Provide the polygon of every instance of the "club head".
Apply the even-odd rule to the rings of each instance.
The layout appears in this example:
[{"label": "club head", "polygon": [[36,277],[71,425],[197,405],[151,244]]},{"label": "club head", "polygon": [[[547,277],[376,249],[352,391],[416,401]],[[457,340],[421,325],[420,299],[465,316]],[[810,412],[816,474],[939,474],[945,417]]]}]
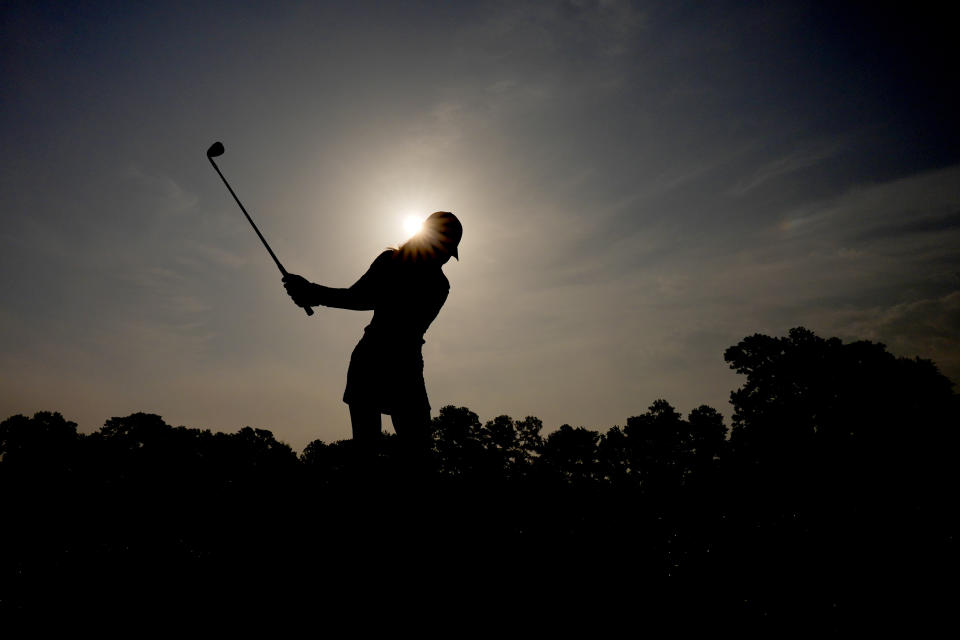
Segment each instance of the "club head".
[{"label": "club head", "polygon": [[208,158],[212,158],[220,156],[224,153],[225,150],[223,144],[218,141],[213,143],[207,151],[206,154]]}]

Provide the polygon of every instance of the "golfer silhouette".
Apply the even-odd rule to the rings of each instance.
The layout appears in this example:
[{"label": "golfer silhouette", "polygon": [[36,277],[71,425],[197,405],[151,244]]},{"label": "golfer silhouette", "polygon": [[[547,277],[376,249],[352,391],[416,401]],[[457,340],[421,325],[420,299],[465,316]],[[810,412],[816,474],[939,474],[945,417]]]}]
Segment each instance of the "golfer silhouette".
[{"label": "golfer silhouette", "polygon": [[452,256],[458,258],[458,245],[462,236],[462,226],[457,217],[449,212],[435,212],[426,219],[420,231],[396,249],[389,249],[380,254],[361,278],[348,289],[332,288],[312,283],[297,274],[288,274],[282,279],[287,292],[298,306],[323,306],[355,310],[374,310],[373,317],[352,353],[343,400],[349,406],[354,441],[362,445],[370,445],[380,437],[382,413],[390,415],[396,432],[406,449],[421,449],[428,446],[430,409],[423,376],[422,347],[426,330],[438,314],[449,294],[449,283],[441,268]]}]

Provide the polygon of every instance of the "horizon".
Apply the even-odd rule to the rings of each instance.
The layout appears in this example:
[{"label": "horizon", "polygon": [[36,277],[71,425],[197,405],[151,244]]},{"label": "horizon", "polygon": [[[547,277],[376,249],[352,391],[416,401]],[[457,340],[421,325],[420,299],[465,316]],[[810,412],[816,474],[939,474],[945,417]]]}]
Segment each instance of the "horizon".
[{"label": "horizon", "polygon": [[[301,458],[306,454],[310,446],[318,443],[325,444],[348,443],[351,439],[348,433],[345,437],[328,440],[317,438],[299,447],[294,446],[280,438],[269,425],[244,425],[231,429],[211,429],[207,427],[168,423],[163,416],[146,411],[136,411],[126,416],[111,416],[104,420],[104,425],[91,429],[85,429],[78,425],[77,434],[88,435],[98,432],[109,422],[123,421],[139,415],[155,416],[172,428],[185,428],[193,430],[234,435],[245,429],[263,429],[270,433],[278,443],[289,446],[294,454]],[[544,436],[564,428],[584,429],[604,436],[613,429],[621,429],[639,416],[657,412],[664,402],[668,408],[677,410],[667,399],[659,398],[641,412],[628,416],[616,424],[601,426],[572,425],[565,422],[552,428],[548,425],[544,425]],[[434,421],[438,420],[442,409],[465,410],[476,416],[480,424],[486,428],[500,418],[507,418],[512,421],[535,419],[542,423],[537,415],[513,416],[502,414],[487,416],[479,416],[467,406],[444,405],[432,412]],[[705,404],[699,404],[686,411],[679,410],[677,415],[684,420],[691,418],[694,411],[706,408],[715,410],[723,420],[723,427],[726,432],[725,438],[730,438],[733,425],[732,416],[727,416],[716,407]],[[2,420],[14,419],[19,415],[26,418],[35,418],[37,414],[48,413],[61,416],[67,422],[75,422],[61,412],[53,410],[47,411],[42,410],[28,417],[21,414],[8,416]],[[938,374],[943,375],[934,362],[917,357],[908,360],[920,360],[931,363]],[[956,382],[944,376],[950,384],[951,390],[956,387]],[[731,390],[730,404],[733,404],[733,394],[743,387]],[[889,353],[883,343],[873,343],[881,347],[884,352]],[[385,435],[391,436],[393,430],[384,428]],[[768,336],[777,339],[786,339],[788,336]],[[814,336],[820,339],[826,340],[832,337]],[[741,344],[749,338],[754,336],[745,336]],[[869,340],[860,343],[871,344]],[[796,330],[805,330],[801,326]]]}]

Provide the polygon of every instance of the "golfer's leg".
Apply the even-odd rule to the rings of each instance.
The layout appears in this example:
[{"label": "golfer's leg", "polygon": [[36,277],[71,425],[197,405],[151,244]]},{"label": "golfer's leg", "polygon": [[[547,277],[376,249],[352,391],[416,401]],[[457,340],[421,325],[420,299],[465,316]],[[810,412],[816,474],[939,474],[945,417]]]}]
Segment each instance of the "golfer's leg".
[{"label": "golfer's leg", "polygon": [[407,464],[416,467],[422,467],[427,463],[431,446],[430,437],[430,419],[429,410],[406,410],[396,412],[391,416],[394,428],[398,436],[403,454]]},{"label": "golfer's leg", "polygon": [[381,434],[381,419],[379,410],[361,405],[354,405],[349,405],[352,426],[353,438],[357,444],[361,444],[365,446],[372,447],[379,438]]},{"label": "golfer's leg", "polygon": [[[381,436],[381,418],[378,410],[361,405],[349,405],[352,424],[353,438],[350,449],[352,453],[352,464],[348,475],[349,481],[360,500],[357,505],[364,504],[377,491],[378,479],[381,473],[377,462]],[[361,512],[354,515],[355,524],[360,528],[356,534],[358,541],[370,532],[365,529],[369,524]]]},{"label": "golfer's leg", "polygon": [[394,489],[397,494],[396,507],[401,510],[402,518],[398,518],[397,522],[407,522],[406,526],[395,528],[394,534],[397,545],[408,552],[411,557],[423,557],[418,551],[426,551],[426,541],[432,539],[433,524],[436,513],[435,473],[436,467],[432,454],[429,410],[396,412],[392,415],[393,425],[397,433],[400,451],[398,472],[394,477]]},{"label": "golfer's leg", "polygon": [[374,468],[381,435],[381,421],[380,412],[376,409],[361,405],[350,404],[350,408],[353,436],[352,448],[355,456],[355,470],[364,481],[373,481]]}]

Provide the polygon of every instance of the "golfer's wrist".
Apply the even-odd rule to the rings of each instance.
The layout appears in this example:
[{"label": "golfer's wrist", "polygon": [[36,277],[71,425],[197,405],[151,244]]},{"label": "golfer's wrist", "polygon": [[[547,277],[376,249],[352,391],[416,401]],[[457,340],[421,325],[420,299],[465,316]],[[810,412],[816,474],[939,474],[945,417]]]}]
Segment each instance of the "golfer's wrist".
[{"label": "golfer's wrist", "polygon": [[333,296],[330,294],[335,290],[318,284],[310,283],[309,294],[312,306],[329,306]]}]

